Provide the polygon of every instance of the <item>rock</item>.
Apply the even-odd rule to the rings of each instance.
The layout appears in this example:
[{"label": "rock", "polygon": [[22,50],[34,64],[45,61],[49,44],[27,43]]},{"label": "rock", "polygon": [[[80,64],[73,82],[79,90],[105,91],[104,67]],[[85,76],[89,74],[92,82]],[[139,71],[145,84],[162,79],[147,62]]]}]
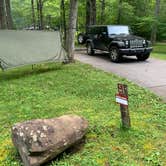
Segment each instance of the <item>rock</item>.
[{"label": "rock", "polygon": [[38,166],[51,160],[57,156],[59,154],[76,143],[82,139],[86,132],[87,126],[88,128],[88,123],[84,118],[74,115],[66,115],[58,118],[48,119],[38,119],[16,124],[12,127],[12,139],[13,143],[18,150],[23,162],[25,166]]}]

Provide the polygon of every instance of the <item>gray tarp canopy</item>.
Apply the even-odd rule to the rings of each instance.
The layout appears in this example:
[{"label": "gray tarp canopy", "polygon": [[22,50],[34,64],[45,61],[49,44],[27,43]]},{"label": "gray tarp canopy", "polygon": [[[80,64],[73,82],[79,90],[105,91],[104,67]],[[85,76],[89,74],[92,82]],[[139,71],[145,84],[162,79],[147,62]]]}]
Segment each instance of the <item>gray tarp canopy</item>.
[{"label": "gray tarp canopy", "polygon": [[31,64],[36,64],[38,63],[56,61],[61,62],[66,60],[66,53],[61,44],[60,33],[57,31],[52,32],[38,31],[22,31],[4,30],[0,30],[0,66],[3,70],[16,67]]}]

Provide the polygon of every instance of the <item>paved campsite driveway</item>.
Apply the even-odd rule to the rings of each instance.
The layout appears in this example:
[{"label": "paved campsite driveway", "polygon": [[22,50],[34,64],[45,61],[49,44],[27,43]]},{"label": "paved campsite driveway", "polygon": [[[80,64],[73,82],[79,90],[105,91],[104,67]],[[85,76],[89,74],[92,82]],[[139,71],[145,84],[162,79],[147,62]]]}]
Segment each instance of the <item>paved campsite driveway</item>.
[{"label": "paved campsite driveway", "polygon": [[103,70],[107,72],[111,72],[122,77],[127,78],[127,79],[132,81],[141,86],[145,87],[149,89],[159,96],[161,96],[166,102],[166,61],[151,58],[144,62],[138,62],[135,57],[125,58],[124,61],[118,64],[110,62],[108,55],[99,53],[98,54],[94,56],[90,56],[86,54],[85,50],[81,50],[83,51],[76,51],[75,59],[88,64],[92,65],[92,66]]}]

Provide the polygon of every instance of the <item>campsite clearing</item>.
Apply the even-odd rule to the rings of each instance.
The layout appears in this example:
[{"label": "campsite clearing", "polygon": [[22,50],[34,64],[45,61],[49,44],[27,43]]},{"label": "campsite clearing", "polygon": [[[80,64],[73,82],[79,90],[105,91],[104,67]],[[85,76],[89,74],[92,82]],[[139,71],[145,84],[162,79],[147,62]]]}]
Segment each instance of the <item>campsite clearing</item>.
[{"label": "campsite clearing", "polygon": [[[77,63],[68,65],[54,64],[47,64],[36,66],[33,71],[30,66],[15,69],[4,72],[0,72],[0,142],[0,165],[5,166],[21,166],[20,158],[11,142],[11,136],[10,129],[13,124],[31,119],[42,118],[50,118],[60,116],[66,114],[76,114],[85,117],[89,122],[90,126],[84,144],[79,148],[65,152],[54,161],[50,166],[95,166],[116,165],[164,165],[166,162],[166,141],[165,137],[166,125],[165,121],[166,117],[166,105],[158,97],[146,90],[126,80],[111,74],[77,62]],[[129,89],[129,106],[132,126],[131,130],[123,130],[120,126],[120,117],[119,106],[115,101],[115,95],[117,91],[117,83],[124,83],[128,85]]]}]

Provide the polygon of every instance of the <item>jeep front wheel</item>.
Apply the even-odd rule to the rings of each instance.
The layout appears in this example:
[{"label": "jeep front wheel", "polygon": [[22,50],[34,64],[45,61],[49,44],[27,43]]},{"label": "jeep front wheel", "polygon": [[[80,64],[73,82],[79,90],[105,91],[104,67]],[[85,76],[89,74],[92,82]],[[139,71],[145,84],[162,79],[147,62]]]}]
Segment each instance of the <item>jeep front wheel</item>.
[{"label": "jeep front wheel", "polygon": [[87,43],[87,47],[86,45],[87,49],[87,54],[90,55],[94,55],[95,52],[93,48],[91,43]]},{"label": "jeep front wheel", "polygon": [[113,46],[112,46],[109,51],[109,55],[112,62],[119,62],[121,59],[121,55],[119,53],[119,49],[117,47]]},{"label": "jeep front wheel", "polygon": [[148,54],[143,55],[143,54],[140,55],[136,55],[137,59],[140,61],[144,61],[149,58],[150,54],[149,52]]}]

